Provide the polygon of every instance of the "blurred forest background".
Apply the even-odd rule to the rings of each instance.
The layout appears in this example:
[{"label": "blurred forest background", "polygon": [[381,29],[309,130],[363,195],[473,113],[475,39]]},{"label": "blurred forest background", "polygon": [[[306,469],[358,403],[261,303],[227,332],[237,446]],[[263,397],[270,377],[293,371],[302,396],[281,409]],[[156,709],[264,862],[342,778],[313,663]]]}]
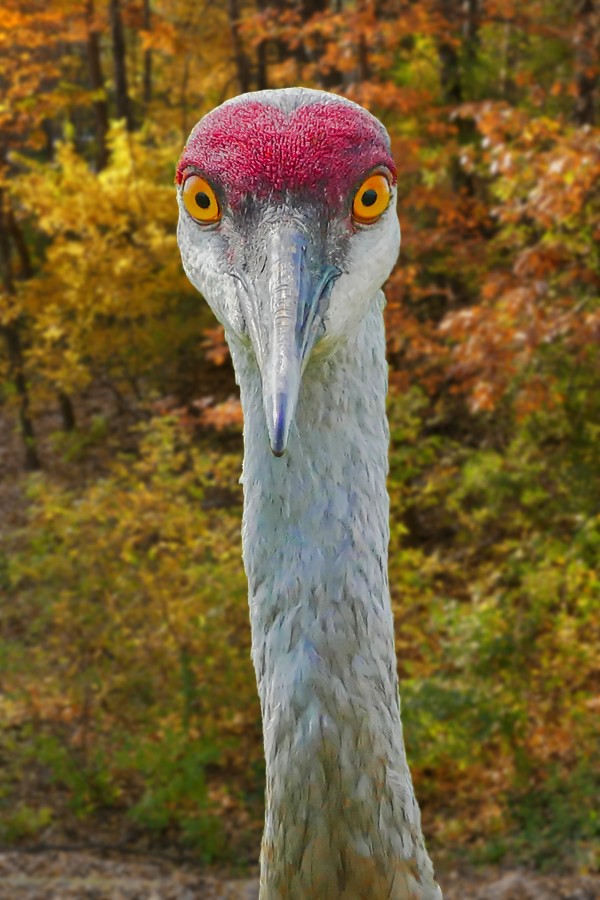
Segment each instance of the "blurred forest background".
[{"label": "blurred forest background", "polygon": [[176,243],[175,165],[189,131],[203,113],[239,91],[303,84],[343,93],[378,114],[393,136],[403,240],[400,262],[387,287],[390,378],[392,536],[390,565],[406,738],[428,841],[435,857],[595,869],[600,831],[600,452],[599,0],[55,0],[3,0],[0,23],[0,843],[75,843],[89,839],[120,846],[160,846],[233,865],[256,861],[262,824],[263,756],[239,541],[241,414],[223,333],[182,273]]}]

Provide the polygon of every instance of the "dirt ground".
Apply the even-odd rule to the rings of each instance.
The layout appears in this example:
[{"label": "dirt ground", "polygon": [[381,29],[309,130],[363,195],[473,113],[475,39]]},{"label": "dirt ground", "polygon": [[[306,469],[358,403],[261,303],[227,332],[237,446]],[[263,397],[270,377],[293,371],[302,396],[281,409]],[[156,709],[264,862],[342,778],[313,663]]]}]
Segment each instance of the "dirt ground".
[{"label": "dirt ground", "polygon": [[[32,854],[13,851],[0,854],[0,900],[258,900],[258,883],[255,878],[235,880],[206,875],[190,867],[143,859],[110,858],[83,852],[70,853],[52,852]],[[454,871],[441,872],[438,877],[446,900],[600,900],[600,876],[574,876],[542,875],[519,871],[490,870],[469,873]]]}]

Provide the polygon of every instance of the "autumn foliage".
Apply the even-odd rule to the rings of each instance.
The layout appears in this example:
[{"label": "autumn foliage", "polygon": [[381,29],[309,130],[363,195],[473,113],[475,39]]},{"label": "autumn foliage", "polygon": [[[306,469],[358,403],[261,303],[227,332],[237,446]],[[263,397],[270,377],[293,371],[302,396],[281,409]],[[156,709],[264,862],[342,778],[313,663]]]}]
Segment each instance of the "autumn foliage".
[{"label": "autumn foliage", "polygon": [[390,567],[406,738],[429,842],[442,854],[593,869],[597,865],[600,722],[600,368],[600,156],[597,0],[418,0],[240,0],[204,5],[182,0],[89,0],[85,3],[6,0],[0,20],[0,421],[2,429],[0,588],[0,746],[0,841],[62,841],[93,831],[107,841],[171,842],[207,858],[255,859],[261,824],[262,760],[260,721],[250,660],[245,587],[239,548],[241,413],[223,334],[180,270],[175,238],[174,167],[187,134],[202,113],[239,91],[305,84],[342,93],[374,110],[392,134],[403,236],[401,259],[386,288],[390,370],[392,540]]}]

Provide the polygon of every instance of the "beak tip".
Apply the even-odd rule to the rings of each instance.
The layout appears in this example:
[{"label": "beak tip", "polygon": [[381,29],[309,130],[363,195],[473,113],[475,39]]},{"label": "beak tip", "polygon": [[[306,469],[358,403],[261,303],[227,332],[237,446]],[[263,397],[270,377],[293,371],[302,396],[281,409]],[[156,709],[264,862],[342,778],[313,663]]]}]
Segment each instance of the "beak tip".
[{"label": "beak tip", "polygon": [[279,392],[276,397],[271,423],[269,438],[270,448],[273,456],[280,458],[285,454],[287,447],[289,428],[291,419],[290,414],[293,410],[294,404],[290,404],[286,392]]}]

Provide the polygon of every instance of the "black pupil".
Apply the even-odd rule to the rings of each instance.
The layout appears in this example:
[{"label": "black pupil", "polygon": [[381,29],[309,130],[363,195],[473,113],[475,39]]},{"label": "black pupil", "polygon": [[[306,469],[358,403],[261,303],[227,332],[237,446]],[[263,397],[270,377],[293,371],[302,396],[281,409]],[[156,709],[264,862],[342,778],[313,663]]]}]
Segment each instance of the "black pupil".
[{"label": "black pupil", "polygon": [[198,206],[203,209],[208,209],[211,202],[209,196],[204,192],[198,192],[195,196],[195,201]]},{"label": "black pupil", "polygon": [[377,199],[377,191],[373,189],[368,189],[363,193],[362,198],[362,202],[364,206],[369,207],[375,203]]}]

